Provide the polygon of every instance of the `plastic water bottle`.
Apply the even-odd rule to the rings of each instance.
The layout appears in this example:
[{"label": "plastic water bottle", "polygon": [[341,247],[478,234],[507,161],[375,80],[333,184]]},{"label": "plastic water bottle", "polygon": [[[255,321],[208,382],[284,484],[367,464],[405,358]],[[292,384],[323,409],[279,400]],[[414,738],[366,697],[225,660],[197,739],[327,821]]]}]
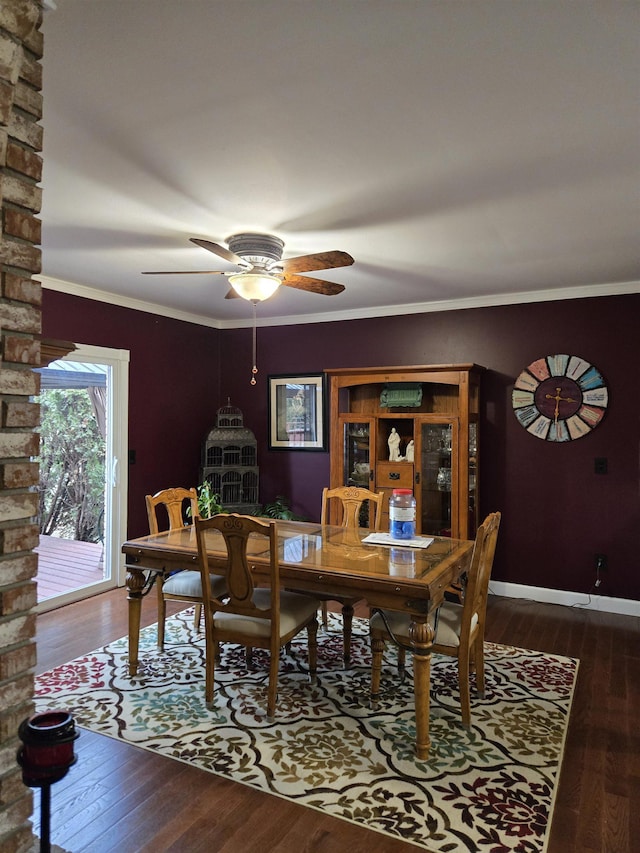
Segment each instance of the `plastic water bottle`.
[{"label": "plastic water bottle", "polygon": [[389,502],[390,538],[402,540],[411,539],[415,537],[416,516],[416,501],[411,489],[394,489]]}]

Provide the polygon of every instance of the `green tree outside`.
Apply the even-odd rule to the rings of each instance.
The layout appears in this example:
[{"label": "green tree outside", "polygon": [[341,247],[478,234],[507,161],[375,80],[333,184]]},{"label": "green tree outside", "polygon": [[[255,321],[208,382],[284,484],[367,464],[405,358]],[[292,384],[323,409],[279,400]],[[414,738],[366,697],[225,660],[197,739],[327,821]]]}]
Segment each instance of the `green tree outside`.
[{"label": "green tree outside", "polygon": [[104,536],[105,442],[100,433],[89,395],[85,389],[48,389],[41,392],[40,502],[40,533],[78,541],[101,542]]}]

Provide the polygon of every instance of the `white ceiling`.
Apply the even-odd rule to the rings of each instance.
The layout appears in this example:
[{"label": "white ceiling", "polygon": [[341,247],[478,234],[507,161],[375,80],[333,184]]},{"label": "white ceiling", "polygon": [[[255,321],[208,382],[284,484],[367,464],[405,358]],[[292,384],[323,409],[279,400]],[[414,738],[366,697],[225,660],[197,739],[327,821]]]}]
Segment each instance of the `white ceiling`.
[{"label": "white ceiling", "polygon": [[57,9],[45,12],[43,283],[73,292],[95,289],[123,304],[149,303],[166,313],[225,327],[249,322],[252,307],[242,299],[224,300],[228,285],[224,276],[143,276],[142,270],[233,269],[230,265],[189,242],[190,235],[223,243],[233,233],[255,230],[278,234],[285,242],[285,257],[330,250],[344,250],[356,258],[353,266],[316,275],[346,285],[344,293],[329,298],[283,287],[257,310],[259,318],[270,323],[366,316],[448,307],[640,290],[640,91],[640,4],[623,0],[470,0],[56,0]]}]

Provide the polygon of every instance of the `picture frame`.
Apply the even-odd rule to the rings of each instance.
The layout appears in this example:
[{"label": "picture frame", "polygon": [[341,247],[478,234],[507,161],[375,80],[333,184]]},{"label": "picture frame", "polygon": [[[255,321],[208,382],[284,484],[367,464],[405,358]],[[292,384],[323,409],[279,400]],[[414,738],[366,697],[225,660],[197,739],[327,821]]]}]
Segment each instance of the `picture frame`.
[{"label": "picture frame", "polygon": [[288,374],[268,376],[269,396],[269,450],[287,450],[326,451],[326,419],[325,378],[324,374]]}]

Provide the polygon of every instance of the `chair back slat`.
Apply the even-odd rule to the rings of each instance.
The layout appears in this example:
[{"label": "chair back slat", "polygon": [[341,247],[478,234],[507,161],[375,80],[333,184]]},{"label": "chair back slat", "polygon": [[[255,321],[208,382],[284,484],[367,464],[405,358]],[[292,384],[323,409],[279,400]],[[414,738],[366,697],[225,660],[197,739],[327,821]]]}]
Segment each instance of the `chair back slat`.
[{"label": "chair back slat", "polygon": [[227,550],[228,562],[228,569],[226,574],[228,591],[234,606],[251,606],[251,601],[254,589],[254,585],[247,559],[247,535],[225,530],[223,534]]},{"label": "chair back slat", "polygon": [[369,529],[379,531],[382,513],[383,492],[377,493],[361,487],[348,486],[331,489],[324,487],[322,497],[321,524],[328,524],[328,506],[331,499],[340,500],[342,509],[341,526],[348,528],[354,528],[359,526],[359,518],[361,507],[365,501],[369,501]]},{"label": "chair back slat", "polygon": [[[185,526],[185,508],[188,502],[190,509],[191,521],[199,516],[198,505],[198,496],[195,488],[186,489],[178,487],[162,490],[153,495],[146,495],[145,499],[150,533],[154,535],[165,529],[173,530]],[[158,508],[163,508],[168,526],[161,525],[158,513]]]}]

